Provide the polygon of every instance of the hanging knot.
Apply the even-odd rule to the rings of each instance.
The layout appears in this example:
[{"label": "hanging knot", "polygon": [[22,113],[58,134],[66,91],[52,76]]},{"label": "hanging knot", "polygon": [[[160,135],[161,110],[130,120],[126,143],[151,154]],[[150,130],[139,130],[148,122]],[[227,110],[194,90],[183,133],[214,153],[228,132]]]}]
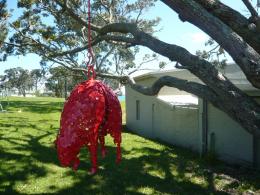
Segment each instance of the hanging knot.
[{"label": "hanging knot", "polygon": [[95,79],[96,77],[96,73],[94,69],[94,65],[88,65],[88,71],[87,75],[88,79]]}]

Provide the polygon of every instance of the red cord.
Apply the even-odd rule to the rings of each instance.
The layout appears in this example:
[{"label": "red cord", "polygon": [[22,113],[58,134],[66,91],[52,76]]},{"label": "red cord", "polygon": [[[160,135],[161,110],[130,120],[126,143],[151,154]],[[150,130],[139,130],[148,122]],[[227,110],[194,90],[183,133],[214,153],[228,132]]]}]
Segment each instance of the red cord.
[{"label": "red cord", "polygon": [[96,75],[94,68],[94,56],[92,47],[91,42],[92,41],[91,38],[91,12],[90,14],[91,7],[90,0],[88,0],[88,55],[87,53],[88,60],[87,64],[88,72],[88,78],[89,78],[91,74],[90,74],[92,71],[92,78],[96,79],[95,78],[95,74]]}]

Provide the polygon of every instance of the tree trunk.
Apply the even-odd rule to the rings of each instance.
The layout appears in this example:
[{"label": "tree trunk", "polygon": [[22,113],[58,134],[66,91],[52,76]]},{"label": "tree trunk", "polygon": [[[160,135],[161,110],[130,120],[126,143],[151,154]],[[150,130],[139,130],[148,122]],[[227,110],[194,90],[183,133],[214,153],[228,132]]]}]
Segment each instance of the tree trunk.
[{"label": "tree trunk", "polygon": [[25,96],[26,98],[26,93],[24,88],[21,88],[21,92],[24,98]]},{"label": "tree trunk", "polygon": [[64,78],[64,98],[67,99],[67,80],[68,79]]},{"label": "tree trunk", "polygon": [[36,78],[35,85],[35,89],[37,93],[37,90],[38,80]]}]

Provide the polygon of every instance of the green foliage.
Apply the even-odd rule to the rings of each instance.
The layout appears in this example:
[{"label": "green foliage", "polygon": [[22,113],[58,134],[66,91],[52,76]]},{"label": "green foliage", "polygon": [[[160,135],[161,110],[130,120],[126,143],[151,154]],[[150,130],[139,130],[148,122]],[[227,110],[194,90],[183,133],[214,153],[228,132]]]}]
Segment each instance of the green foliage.
[{"label": "green foliage", "polygon": [[207,51],[205,50],[200,50],[196,51],[196,55],[204,59],[208,60],[216,67],[220,70],[223,70],[227,64],[226,54],[224,48],[219,45],[211,38],[205,43],[205,46],[207,46],[211,47],[211,49]]},{"label": "green foliage", "polygon": [[35,89],[36,91],[38,90],[37,87],[40,80],[44,78],[44,71],[40,69],[34,69],[31,71],[24,69],[20,67],[16,67],[18,68],[13,68],[5,70],[5,76],[6,76],[8,81],[6,83],[5,81],[4,87],[8,89],[14,89],[14,88],[18,89],[19,94],[22,94],[24,97],[26,94],[26,90],[31,90]]},{"label": "green foliage", "polygon": [[5,73],[8,79],[8,82],[6,83],[6,87],[10,89],[13,88],[17,88],[19,92],[19,94],[21,94],[24,96],[26,96],[26,90],[30,89],[31,85],[32,85],[30,77],[29,71],[24,69],[20,67],[16,67],[18,68],[13,68],[5,70]]},{"label": "green foliage", "polygon": [[80,82],[82,82],[84,79],[83,75],[74,74],[74,72],[72,72],[69,70],[61,66],[56,67],[52,68],[49,71],[50,75],[45,84],[46,88],[54,93],[56,97],[65,97],[69,91],[70,92],[74,87],[74,86]]},{"label": "green foliage", "polygon": [[43,79],[45,74],[44,70],[38,69],[33,69],[30,73],[30,77],[32,81],[34,86],[35,86],[35,90],[39,92],[38,89],[38,83],[39,83],[41,79]]},{"label": "green foliage", "polygon": [[159,65],[160,70],[161,69],[165,68],[166,64],[167,66],[166,62],[160,62]]},{"label": "green foliage", "polygon": [[36,89],[35,94],[36,97],[40,97],[41,95],[40,91],[38,89],[37,91]]},{"label": "green foliage", "polygon": [[[1,28],[0,35],[0,49],[2,49],[3,40],[4,41],[5,41],[7,34],[7,26],[6,22],[8,17],[8,13],[6,9],[6,0],[0,0],[0,30]],[[7,56],[2,56],[5,57]]]},{"label": "green foliage", "polygon": [[[81,50],[77,52],[71,52],[60,55],[65,51],[70,51],[76,48],[84,47],[87,43],[86,37],[82,35],[82,31],[86,33],[83,29],[84,25],[79,20],[83,21],[86,25],[87,13],[87,4],[85,0],[58,1],[44,0],[18,0],[18,8],[23,9],[23,14],[12,23],[11,27],[14,32],[10,37],[10,44],[4,46],[5,53],[2,56],[2,61],[4,56],[15,55],[25,55],[29,53],[35,53],[42,57],[41,65],[49,67],[53,63],[73,68],[82,66],[82,59],[87,50]],[[151,34],[154,32],[154,28],[159,22],[159,18],[152,20],[142,19],[143,13],[154,5],[155,0],[138,0],[134,1],[120,0],[111,0],[107,1],[99,0],[92,1],[92,23],[101,27],[111,23],[120,22],[126,22],[135,23],[143,30]],[[97,44],[94,48],[96,55],[96,69],[100,72],[108,72],[116,74],[127,74],[128,71],[136,68],[135,61],[135,56],[138,52],[138,47],[130,48],[125,44],[114,44],[102,42]],[[95,39],[96,33],[92,30],[93,40]],[[80,19],[76,19],[71,15],[76,14]],[[64,8],[65,1],[68,8]]]}]

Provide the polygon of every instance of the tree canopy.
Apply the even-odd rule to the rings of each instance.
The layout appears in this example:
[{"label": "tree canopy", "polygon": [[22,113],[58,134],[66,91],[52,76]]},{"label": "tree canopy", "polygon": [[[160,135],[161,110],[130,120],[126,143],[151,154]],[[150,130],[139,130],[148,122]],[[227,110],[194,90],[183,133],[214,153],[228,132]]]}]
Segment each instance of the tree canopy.
[{"label": "tree canopy", "polygon": [[32,87],[32,83],[30,77],[29,71],[24,69],[20,67],[16,67],[18,68],[13,68],[5,70],[5,73],[8,80],[5,84],[5,87],[10,89],[13,88],[17,88],[20,95],[21,93],[25,98],[26,94],[26,90],[30,89]]},{"label": "tree canopy", "polygon": [[5,39],[7,35],[7,26],[6,22],[7,24],[8,13],[6,9],[6,0],[0,0],[0,30],[1,28],[0,37],[0,46],[2,46]]},{"label": "tree canopy", "polygon": [[[163,86],[175,87],[189,92],[209,101],[215,106],[226,113],[250,133],[260,137],[260,107],[254,99],[238,88],[216,68],[212,62],[207,60],[200,55],[194,55],[181,46],[164,42],[153,36],[154,28],[158,23],[160,19],[148,20],[142,17],[144,11],[154,5],[155,1],[151,0],[139,0],[135,1],[119,0],[94,0],[92,4],[92,40],[97,56],[96,68],[98,75],[116,79],[128,84],[137,91],[146,95],[156,95]],[[87,39],[81,36],[86,32],[87,24],[86,20],[87,12],[86,0],[20,0],[17,5],[25,10],[22,16],[10,25],[16,31],[10,38],[9,42],[5,44],[6,54],[17,54],[36,53],[41,56],[43,65],[49,62],[54,62],[73,70],[82,70],[80,59],[87,47]],[[249,82],[256,88],[260,89],[260,17],[249,0],[241,0],[248,9],[251,17],[247,17],[218,0],[161,0],[165,5],[178,14],[180,21],[189,22],[202,30],[221,46],[229,54],[244,73]],[[176,61],[176,68],[186,69],[199,78],[204,84],[197,83],[168,76],[159,78],[150,88],[136,84],[128,75],[120,75],[120,69],[137,66],[133,63],[135,54],[138,50],[138,46],[144,46],[158,54],[166,57],[171,61]],[[111,61],[115,61],[119,59],[118,67],[111,68]],[[104,73],[114,69],[114,75]]]},{"label": "tree canopy", "polygon": [[67,97],[67,92],[71,91],[76,84],[83,81],[84,77],[80,74],[76,74],[73,72],[62,66],[60,66],[56,67],[50,68],[49,73],[49,75],[45,84],[45,87],[49,90],[54,92],[56,97]]},{"label": "tree canopy", "polygon": [[[74,70],[78,70],[85,66],[84,62],[88,45],[87,42],[87,8],[86,1],[61,1],[37,0],[33,1],[29,0],[18,0],[18,8],[24,9],[23,14],[9,25],[15,32],[9,37],[9,41],[5,45],[5,53],[2,57],[9,55],[25,55],[29,53],[35,53],[42,57],[41,64],[45,66],[55,63]],[[153,33],[153,27],[158,24],[159,18],[152,20],[145,20],[141,19],[143,11],[154,5],[154,0],[139,1],[131,3],[127,1],[116,0],[112,2],[106,1],[93,1],[92,8],[91,19],[93,23],[98,24],[103,26],[117,22],[137,22],[146,32]],[[137,66],[134,62],[136,54],[139,50],[137,46],[133,47],[128,47],[122,43],[116,45],[114,41],[102,42],[97,39],[93,38],[95,57],[96,62],[95,67],[97,72],[108,72],[119,75],[126,74],[128,70],[133,71]],[[155,56],[150,56],[149,61],[155,58]],[[98,34],[93,31],[93,37]],[[112,67],[112,62],[116,64]],[[147,57],[144,61],[148,61]],[[93,25],[93,30],[96,28]]]}]

